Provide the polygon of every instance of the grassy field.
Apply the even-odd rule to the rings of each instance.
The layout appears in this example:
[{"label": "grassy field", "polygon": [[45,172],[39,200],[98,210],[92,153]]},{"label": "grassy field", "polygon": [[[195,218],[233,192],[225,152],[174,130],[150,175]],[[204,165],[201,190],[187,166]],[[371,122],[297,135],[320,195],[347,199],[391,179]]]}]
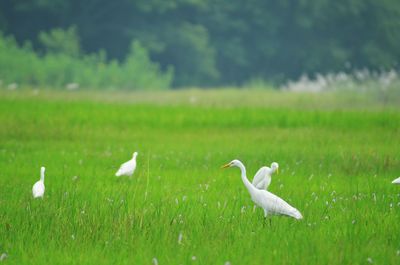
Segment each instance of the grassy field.
[{"label": "grassy field", "polygon": [[[400,264],[400,187],[391,184],[392,179],[400,175],[400,104],[385,105],[368,97],[357,95],[323,94],[295,94],[266,91],[193,91],[149,93],[115,93],[12,91],[0,91],[0,253],[7,253],[6,264],[293,264]],[[280,174],[273,176],[270,191],[282,197],[302,212],[304,219],[300,221],[278,216],[265,220],[261,209],[255,209],[237,168],[223,170],[219,167],[235,158],[243,160],[250,180],[258,168],[276,161],[280,163]],[[117,178],[113,175],[121,163],[129,159],[134,151],[139,151],[137,171],[132,179]],[[44,199],[32,200],[31,186],[39,179],[41,165],[46,166],[46,192]]]}]

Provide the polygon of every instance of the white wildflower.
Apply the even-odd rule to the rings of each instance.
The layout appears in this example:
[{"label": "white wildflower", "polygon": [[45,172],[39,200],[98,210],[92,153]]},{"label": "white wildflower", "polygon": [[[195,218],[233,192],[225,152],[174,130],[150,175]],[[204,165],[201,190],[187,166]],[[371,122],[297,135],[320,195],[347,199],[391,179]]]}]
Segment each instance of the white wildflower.
[{"label": "white wildflower", "polygon": [[2,261],[6,259],[7,259],[8,256],[7,253],[2,253],[0,257],[0,261]]},{"label": "white wildflower", "polygon": [[7,88],[9,90],[14,90],[18,88],[18,84],[16,83],[12,83],[8,85]]},{"label": "white wildflower", "polygon": [[195,104],[197,101],[197,97],[193,96],[190,96],[189,101],[191,104]]},{"label": "white wildflower", "polygon": [[178,236],[178,244],[182,244],[183,235],[181,231]]},{"label": "white wildflower", "polygon": [[79,88],[79,84],[77,83],[69,83],[65,86],[66,90],[67,90],[71,91],[76,90]]}]

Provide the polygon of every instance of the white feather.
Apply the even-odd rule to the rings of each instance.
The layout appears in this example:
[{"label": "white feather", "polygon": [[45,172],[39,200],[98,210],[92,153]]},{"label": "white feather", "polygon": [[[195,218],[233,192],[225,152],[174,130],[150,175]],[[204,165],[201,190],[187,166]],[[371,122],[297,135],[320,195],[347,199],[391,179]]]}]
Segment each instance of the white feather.
[{"label": "white feather", "polygon": [[400,184],[400,177],[398,178],[397,178],[391,182],[394,184]]},{"label": "white feather", "polygon": [[45,189],[44,180],[45,167],[41,167],[41,175],[40,180],[35,183],[32,188],[32,193],[34,198],[39,198],[44,196]]},{"label": "white feather", "polygon": [[132,176],[136,168],[136,158],[138,153],[134,151],[132,159],[122,164],[118,170],[115,175],[118,177],[121,176]]},{"label": "white feather", "polygon": [[268,213],[269,214],[273,214],[286,215],[292,217],[296,219],[302,219],[303,217],[301,213],[295,208],[290,205],[279,197],[265,190],[260,190],[253,186],[247,178],[245,166],[238,160],[234,160],[223,167],[230,167],[235,166],[240,168],[242,180],[244,184],[248,190],[254,203],[263,209],[266,217]]},{"label": "white feather", "polygon": [[259,169],[255,175],[252,182],[253,186],[257,188],[258,189],[263,189],[263,190],[267,189],[271,182],[271,175],[269,174],[270,170],[270,168],[264,166]]},{"label": "white feather", "polygon": [[303,217],[299,211],[295,208],[290,205],[285,201],[276,195],[272,193],[265,190],[257,190],[255,193],[251,195],[252,199],[256,204],[264,209],[265,215],[268,214],[286,215],[292,217],[296,219],[302,219]]},{"label": "white feather", "polygon": [[274,162],[271,164],[271,168],[265,166],[260,168],[255,175],[252,182],[253,186],[257,188],[258,189],[264,190],[268,189],[269,186],[271,182],[271,175],[277,171],[279,167],[278,163]]}]

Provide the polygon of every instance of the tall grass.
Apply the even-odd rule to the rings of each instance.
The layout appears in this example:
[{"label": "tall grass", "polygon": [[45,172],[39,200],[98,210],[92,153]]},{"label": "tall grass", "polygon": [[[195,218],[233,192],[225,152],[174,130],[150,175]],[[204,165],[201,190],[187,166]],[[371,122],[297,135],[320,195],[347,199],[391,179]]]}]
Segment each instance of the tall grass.
[{"label": "tall grass", "polygon": [[[102,102],[76,98],[72,101],[59,97],[47,98],[45,92],[33,97],[16,91],[0,95],[0,253],[8,253],[7,264],[113,264],[396,264],[400,263],[400,189],[389,182],[400,173],[399,143],[400,112],[398,108],[384,109],[355,108],[350,110],[341,110],[320,108],[306,109],[281,104],[272,108],[267,105],[243,105],[239,108],[227,107],[224,96],[213,105],[194,105],[189,103],[172,106],[167,104]],[[221,170],[219,166],[235,158],[242,160],[247,167],[249,179],[263,165],[276,161],[280,162],[280,174],[273,176],[270,190],[300,209],[305,218],[301,221],[278,216],[265,221],[261,209],[255,209],[236,169]],[[134,150],[139,151],[137,171],[132,179],[115,179],[114,174],[120,163],[128,159]],[[40,165],[46,166],[46,192],[43,200],[32,200],[30,187],[39,177]],[[290,94],[276,94],[281,103]],[[261,94],[254,94],[255,103]]]}]

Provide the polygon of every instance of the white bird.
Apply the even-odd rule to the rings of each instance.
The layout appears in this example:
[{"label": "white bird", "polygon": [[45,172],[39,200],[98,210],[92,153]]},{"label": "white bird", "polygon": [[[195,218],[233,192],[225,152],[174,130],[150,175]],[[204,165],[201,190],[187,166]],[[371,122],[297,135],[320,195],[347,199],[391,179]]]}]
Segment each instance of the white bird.
[{"label": "white bird", "polygon": [[40,180],[36,182],[33,186],[32,191],[33,197],[36,198],[43,197],[45,190],[44,179],[45,167],[41,167],[41,171]]},{"label": "white bird", "polygon": [[279,173],[279,165],[276,161],[271,164],[271,168],[264,166],[259,169],[255,175],[252,182],[253,186],[257,188],[258,189],[266,190],[270,184],[271,182],[271,178],[272,174],[276,172]]},{"label": "white bird", "polygon": [[247,178],[246,171],[245,167],[241,161],[237,160],[234,160],[229,163],[223,166],[222,168],[233,167],[235,166],[240,168],[241,172],[241,177],[244,184],[248,190],[254,203],[263,209],[265,218],[269,214],[275,214],[286,215],[292,217],[296,219],[302,219],[303,217],[299,211],[295,208],[290,205],[279,197],[265,190],[260,190],[254,187]]},{"label": "white bird", "polygon": [[136,168],[136,158],[138,153],[136,152],[134,152],[131,160],[128,161],[122,164],[116,173],[115,176],[119,177],[120,176],[127,176],[131,177],[133,174]]},{"label": "white bird", "polygon": [[400,177],[398,178],[397,178],[391,182],[393,183],[391,184],[400,184]]}]

